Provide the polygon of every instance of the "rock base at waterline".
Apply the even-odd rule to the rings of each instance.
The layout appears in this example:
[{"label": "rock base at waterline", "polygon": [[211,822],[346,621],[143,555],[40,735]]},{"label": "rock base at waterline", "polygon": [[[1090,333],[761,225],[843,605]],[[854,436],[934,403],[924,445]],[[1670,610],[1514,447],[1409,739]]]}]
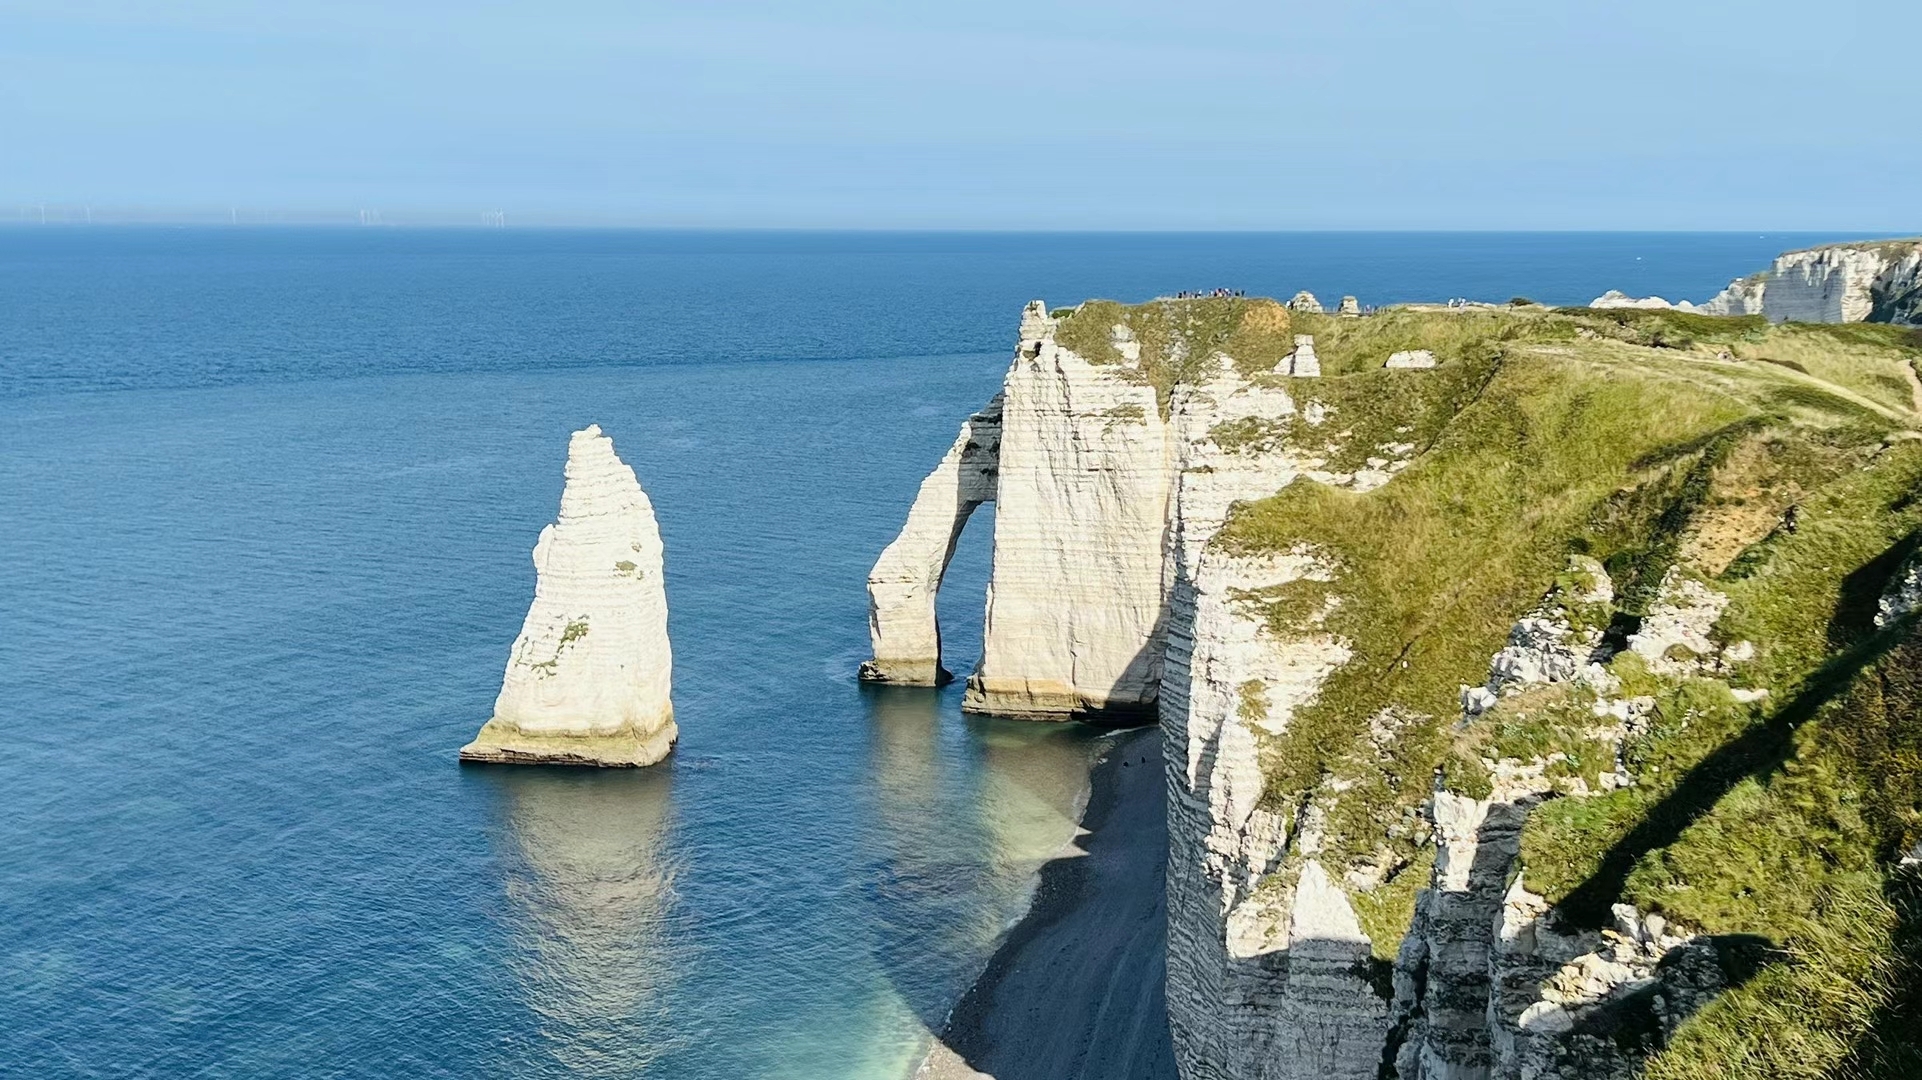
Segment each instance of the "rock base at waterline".
[{"label": "rock base at waterline", "polygon": [[954,675],[932,660],[890,660],[872,659],[861,663],[858,678],[863,682],[904,686],[933,687],[943,686],[952,681]]},{"label": "rock base at waterline", "polygon": [[461,748],[458,758],[464,762],[508,764],[551,764],[617,768],[641,767],[657,763],[667,757],[678,737],[678,730],[670,715],[658,726],[646,731],[630,728],[606,734],[573,735],[547,734],[531,735],[497,719],[486,723],[473,741]]}]

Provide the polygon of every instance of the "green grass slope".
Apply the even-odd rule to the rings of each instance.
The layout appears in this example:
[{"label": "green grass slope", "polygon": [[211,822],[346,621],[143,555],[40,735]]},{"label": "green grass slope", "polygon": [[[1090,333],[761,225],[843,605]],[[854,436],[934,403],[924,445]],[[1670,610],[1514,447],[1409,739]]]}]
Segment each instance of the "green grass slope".
[{"label": "green grass slope", "polygon": [[[1305,481],[1235,510],[1216,542],[1250,554],[1312,544],[1336,564],[1335,581],[1302,586],[1342,597],[1325,623],[1355,654],[1263,749],[1270,804],[1292,811],[1312,797],[1329,806],[1329,868],[1369,867],[1388,884],[1361,903],[1372,932],[1401,921],[1427,856],[1418,812],[1437,770],[1456,791],[1487,791],[1486,759],[1561,754],[1564,774],[1592,777],[1601,766],[1578,710],[1549,693],[1460,724],[1457,687],[1481,682],[1514,621],[1553,588],[1574,552],[1601,559],[1617,585],[1614,608],[1581,617],[1619,623],[1643,615],[1665,575],[1678,569],[1730,597],[1715,636],[1756,645],[1755,658],[1713,678],[1655,677],[1629,653],[1612,662],[1630,692],[1656,698],[1651,725],[1624,749],[1638,783],[1622,791],[1550,800],[1532,816],[1523,844],[1528,883],[1574,920],[1599,920],[1614,902],[1629,902],[1705,933],[1766,939],[1760,970],[1692,1019],[1645,1063],[1649,1077],[1922,1077],[1918,890],[1895,865],[1922,837],[1922,636],[1911,619],[1877,629],[1874,601],[1922,539],[1922,452],[1913,369],[1922,339],[1899,328],[1786,326],[1673,312],[1398,308],[1359,320],[1296,314],[1266,341],[1313,332],[1327,377],[1299,390],[1333,409],[1336,454],[1357,458],[1390,441],[1415,444],[1415,461],[1388,485],[1362,495]],[[1154,380],[1174,384],[1199,346],[1227,351],[1246,314],[1229,308],[1189,322],[1176,301],[1153,306],[1085,305],[1063,327],[1070,348],[1102,350],[1116,321],[1160,342]],[[1283,632],[1321,602],[1282,589],[1266,615]],[[1382,371],[1389,352],[1428,348],[1444,360],[1434,371]],[[1394,739],[1378,746],[1369,722],[1386,711],[1402,720]],[[1206,328],[1191,340],[1152,326]],[[1743,705],[1729,685],[1767,695]],[[1306,434],[1291,429],[1265,434],[1284,443]]]}]

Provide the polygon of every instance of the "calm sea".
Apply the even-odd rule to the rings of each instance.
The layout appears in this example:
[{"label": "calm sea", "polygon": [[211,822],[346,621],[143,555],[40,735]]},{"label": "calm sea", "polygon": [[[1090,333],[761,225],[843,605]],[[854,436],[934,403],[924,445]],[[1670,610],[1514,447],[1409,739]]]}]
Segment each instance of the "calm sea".
[{"label": "calm sea", "polygon": [[[1069,836],[1099,732],[960,716],[957,692],[865,691],[852,676],[866,649],[863,577],[962,417],[995,391],[1021,305],[1221,287],[1379,302],[1457,297],[1583,302],[1609,287],[1700,299],[1784,249],[1828,237],[1728,235],[1461,235],[1079,236],[16,228],[0,232],[0,697],[8,712],[0,772],[0,1074],[26,1076],[420,1076],[899,1077],[1026,903],[1034,870]],[[453,753],[486,718],[533,583],[530,546],[557,508],[567,433],[592,421],[605,427],[653,497],[666,545],[681,747],[668,765],[633,773],[457,767]],[[941,606],[953,669],[967,671],[977,651],[990,519],[967,535]]]}]

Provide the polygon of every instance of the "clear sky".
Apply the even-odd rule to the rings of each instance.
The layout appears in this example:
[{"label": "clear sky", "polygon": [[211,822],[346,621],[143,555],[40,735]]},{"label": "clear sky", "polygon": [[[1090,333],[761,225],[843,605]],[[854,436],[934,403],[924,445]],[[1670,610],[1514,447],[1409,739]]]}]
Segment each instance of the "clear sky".
[{"label": "clear sky", "polygon": [[1190,1],[968,0],[937,5],[863,0],[649,2],[382,0],[0,0],[0,218],[39,204],[269,213],[303,210],[469,221],[492,209],[520,221],[716,226],[1083,228],[1788,229],[1922,233],[1922,139],[1915,136],[1913,0],[1461,0]]}]

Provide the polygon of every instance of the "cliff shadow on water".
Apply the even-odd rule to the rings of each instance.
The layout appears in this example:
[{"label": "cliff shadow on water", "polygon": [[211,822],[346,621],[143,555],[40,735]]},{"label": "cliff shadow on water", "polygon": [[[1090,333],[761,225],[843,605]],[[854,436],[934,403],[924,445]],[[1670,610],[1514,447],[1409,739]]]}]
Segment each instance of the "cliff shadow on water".
[{"label": "cliff shadow on water", "polygon": [[1173,1080],[1177,1076],[1166,1012],[1166,849],[1165,796],[1158,729],[1114,733],[1093,773],[1089,799],[1075,843],[1042,865],[1031,909],[1007,936],[981,975],[941,1025],[929,1075],[935,1080],[979,1074],[1001,1080]]},{"label": "cliff shadow on water", "polygon": [[[1105,732],[1081,723],[1049,724],[954,714],[958,690],[870,686],[862,688],[872,730],[872,757],[883,860],[865,877],[874,905],[885,914],[874,952],[877,963],[935,1040],[928,1074],[936,1078],[987,1075],[1003,1080],[1079,1077],[1174,1078],[1162,993],[1165,932],[1162,869],[1165,852],[1156,731]],[[993,948],[985,969],[929,970],[929,956],[979,957]],[[963,737],[971,760],[959,761],[934,751],[939,741]],[[943,818],[926,812],[935,803],[973,808],[969,814]],[[921,821],[928,834],[895,826]]]}]

